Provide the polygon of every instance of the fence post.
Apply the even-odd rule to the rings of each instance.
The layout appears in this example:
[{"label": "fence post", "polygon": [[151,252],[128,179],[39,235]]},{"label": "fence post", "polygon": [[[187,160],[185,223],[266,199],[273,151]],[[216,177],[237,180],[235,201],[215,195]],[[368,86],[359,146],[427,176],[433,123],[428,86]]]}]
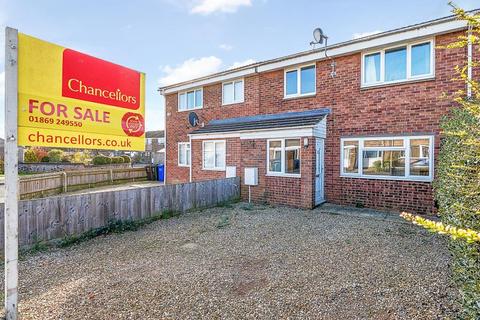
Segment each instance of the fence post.
[{"label": "fence post", "polygon": [[63,175],[63,192],[66,193],[68,189],[68,183],[67,174],[64,170]]},{"label": "fence post", "polygon": [[109,172],[110,179],[110,183],[113,184],[113,169],[110,169]]}]

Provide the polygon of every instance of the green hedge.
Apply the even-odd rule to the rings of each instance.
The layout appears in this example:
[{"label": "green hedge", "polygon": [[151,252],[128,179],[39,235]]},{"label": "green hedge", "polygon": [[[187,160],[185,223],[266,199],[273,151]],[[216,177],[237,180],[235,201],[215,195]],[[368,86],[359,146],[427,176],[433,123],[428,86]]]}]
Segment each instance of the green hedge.
[{"label": "green hedge", "polygon": [[111,158],[112,160],[112,164],[117,164],[124,163],[124,159],[120,156],[116,156]]},{"label": "green hedge", "polygon": [[[480,101],[464,102],[462,108],[454,109],[452,113],[442,121],[443,136],[437,169],[437,179],[434,185],[435,191],[435,197],[438,203],[442,222],[457,227],[467,229],[480,230]],[[450,240],[449,247],[453,257],[452,267],[454,279],[460,289],[463,308],[460,319],[480,319],[480,243],[468,243],[462,239]]]},{"label": "green hedge", "polygon": [[103,165],[110,164],[112,161],[113,160],[109,157],[102,155],[96,155],[92,160],[93,164],[96,165]]},{"label": "green hedge", "polygon": [[123,155],[119,157],[122,157],[124,161],[122,162],[127,163],[131,163],[131,158],[127,155]]}]

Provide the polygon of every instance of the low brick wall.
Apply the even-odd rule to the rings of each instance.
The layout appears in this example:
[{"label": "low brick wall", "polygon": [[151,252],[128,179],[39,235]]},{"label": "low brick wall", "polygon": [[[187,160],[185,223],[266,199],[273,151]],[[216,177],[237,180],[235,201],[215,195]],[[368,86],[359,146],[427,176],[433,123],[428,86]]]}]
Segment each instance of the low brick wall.
[{"label": "low brick wall", "polygon": [[95,170],[100,169],[130,168],[132,164],[128,163],[104,165],[93,166],[95,165],[87,165],[76,163],[19,163],[18,170],[23,173],[43,173],[65,171],[73,171],[89,169]]}]

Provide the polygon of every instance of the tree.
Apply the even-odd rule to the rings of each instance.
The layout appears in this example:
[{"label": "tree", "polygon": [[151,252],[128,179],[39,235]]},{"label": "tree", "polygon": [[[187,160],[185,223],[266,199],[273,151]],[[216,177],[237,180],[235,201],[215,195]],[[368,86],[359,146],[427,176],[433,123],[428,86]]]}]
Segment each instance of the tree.
[{"label": "tree", "polygon": [[[437,168],[437,178],[434,184],[435,198],[438,203],[441,222],[436,222],[406,213],[402,213],[402,217],[431,231],[450,236],[449,248],[453,257],[453,275],[461,293],[463,309],[460,315],[460,319],[480,319],[480,313],[480,87],[479,83],[468,76],[468,70],[479,65],[478,61],[467,62],[462,66],[457,66],[458,77],[455,81],[463,81],[468,89],[457,92],[451,97],[454,107],[451,113],[443,119],[441,124],[442,134],[441,146]],[[456,42],[450,44],[444,49],[455,48],[464,48],[471,44],[475,46],[480,44],[480,14],[474,14],[468,13],[450,3],[458,19],[466,21],[469,28],[466,34],[458,38]]]}]

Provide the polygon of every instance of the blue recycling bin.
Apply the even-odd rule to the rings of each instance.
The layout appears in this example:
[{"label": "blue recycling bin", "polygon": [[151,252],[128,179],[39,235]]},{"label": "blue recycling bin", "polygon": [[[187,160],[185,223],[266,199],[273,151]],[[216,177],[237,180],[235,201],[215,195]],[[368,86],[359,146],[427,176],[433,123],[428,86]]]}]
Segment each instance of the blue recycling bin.
[{"label": "blue recycling bin", "polygon": [[158,181],[163,182],[164,182],[164,166],[163,164],[161,165],[157,165],[157,177]]}]

